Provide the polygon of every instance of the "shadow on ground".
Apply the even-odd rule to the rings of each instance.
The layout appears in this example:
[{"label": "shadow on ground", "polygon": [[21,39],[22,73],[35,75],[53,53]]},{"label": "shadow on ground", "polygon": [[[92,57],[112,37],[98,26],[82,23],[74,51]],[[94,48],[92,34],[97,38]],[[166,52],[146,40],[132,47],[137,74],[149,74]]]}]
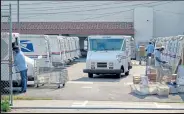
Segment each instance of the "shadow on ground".
[{"label": "shadow on ground", "polygon": [[86,58],[81,58],[77,59],[65,65],[66,67],[70,67],[75,64],[80,63],[85,63],[86,62]]},{"label": "shadow on ground", "polygon": [[184,103],[184,93],[182,93],[180,94],[179,95]]},{"label": "shadow on ground", "polygon": [[76,59],[75,62],[85,63],[86,62],[86,58],[78,58],[80,59]]},{"label": "shadow on ground", "polygon": [[115,75],[94,75],[94,77],[92,78],[86,77],[82,77],[78,79],[72,80],[73,81],[77,81],[92,82],[118,82],[122,79],[126,78],[127,76],[124,75],[120,78]]},{"label": "shadow on ground", "polygon": [[[169,96],[161,96],[154,94],[156,95],[139,95],[133,92],[130,92],[129,95],[131,95],[139,99],[140,100],[142,100],[146,102],[184,102],[184,94],[178,93],[180,94],[169,94]],[[177,96],[181,98],[181,100],[179,99],[172,98],[173,96],[176,97],[177,97]]]}]

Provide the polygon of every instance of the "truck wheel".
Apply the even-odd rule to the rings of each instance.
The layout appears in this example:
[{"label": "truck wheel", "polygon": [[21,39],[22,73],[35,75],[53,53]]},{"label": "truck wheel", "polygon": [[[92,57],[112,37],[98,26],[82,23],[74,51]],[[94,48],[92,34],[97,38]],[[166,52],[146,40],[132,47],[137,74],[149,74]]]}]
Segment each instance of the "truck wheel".
[{"label": "truck wheel", "polygon": [[37,84],[36,87],[37,88],[40,86]]},{"label": "truck wheel", "polygon": [[125,74],[127,77],[129,75],[129,71],[128,70]]},{"label": "truck wheel", "polygon": [[117,77],[121,78],[121,72],[120,74],[116,74]]},{"label": "truck wheel", "polygon": [[59,83],[58,88],[61,88],[60,84]]},{"label": "truck wheel", "polygon": [[91,78],[93,78],[93,74],[89,73],[88,72],[88,77]]}]

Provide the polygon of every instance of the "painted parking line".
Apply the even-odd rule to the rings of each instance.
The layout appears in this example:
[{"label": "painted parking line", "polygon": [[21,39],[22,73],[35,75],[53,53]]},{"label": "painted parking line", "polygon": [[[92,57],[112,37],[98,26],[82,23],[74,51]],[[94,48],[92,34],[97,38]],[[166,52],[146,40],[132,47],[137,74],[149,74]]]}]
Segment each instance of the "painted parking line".
[{"label": "painted parking line", "polygon": [[126,82],[123,84],[128,86],[133,84],[133,82]]},{"label": "painted parking line", "polygon": [[77,84],[93,84],[93,82],[89,82],[77,81],[69,81],[66,83]]},{"label": "painted parking line", "polygon": [[88,89],[92,89],[92,87],[85,86],[81,88]]},{"label": "painted parking line", "polygon": [[157,108],[173,108],[169,105],[162,105],[157,103],[153,103],[155,104]]},{"label": "painted parking line", "polygon": [[75,102],[70,106],[73,107],[85,107],[88,102],[89,101],[85,101],[83,102]]}]

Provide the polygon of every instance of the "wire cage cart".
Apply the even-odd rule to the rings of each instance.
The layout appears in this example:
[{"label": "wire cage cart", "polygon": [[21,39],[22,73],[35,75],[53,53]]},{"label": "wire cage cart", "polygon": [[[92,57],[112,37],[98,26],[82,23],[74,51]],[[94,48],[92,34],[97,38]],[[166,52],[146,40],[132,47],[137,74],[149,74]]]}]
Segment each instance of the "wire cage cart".
[{"label": "wire cage cart", "polygon": [[64,88],[65,84],[68,80],[68,73],[66,68],[64,67],[60,67],[58,68],[53,68],[52,67],[50,76],[49,80],[49,84],[57,84],[58,86],[58,88],[60,88],[62,84]]},{"label": "wire cage cart", "polygon": [[[166,79],[171,79],[172,73],[172,66],[171,66],[167,63],[163,64],[165,63],[161,63],[161,67],[162,75],[163,75],[161,79],[161,82],[163,80],[163,76],[166,76],[168,78]],[[171,80],[167,81],[167,82],[171,82],[169,81]]]},{"label": "wire cage cart", "polygon": [[41,62],[43,62],[43,60],[41,59],[37,59],[35,60],[34,69],[34,78],[35,76],[34,81],[35,87],[37,87],[37,89],[40,85],[43,86],[46,84],[56,84],[58,88],[60,88],[62,84],[63,88],[68,80],[68,74],[67,70],[64,66],[58,67],[57,68],[50,65],[46,66],[45,67],[41,66]]},{"label": "wire cage cart", "polygon": [[172,73],[172,65],[171,67],[168,63],[162,64],[164,63],[161,63],[161,67],[164,75],[171,75]]}]

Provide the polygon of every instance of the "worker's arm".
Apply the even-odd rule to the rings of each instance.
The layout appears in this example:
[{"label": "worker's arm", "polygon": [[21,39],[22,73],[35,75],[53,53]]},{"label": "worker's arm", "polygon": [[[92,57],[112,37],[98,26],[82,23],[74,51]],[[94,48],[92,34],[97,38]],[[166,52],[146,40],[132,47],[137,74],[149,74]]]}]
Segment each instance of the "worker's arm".
[{"label": "worker's arm", "polygon": [[148,48],[148,45],[145,49],[146,52]]},{"label": "worker's arm", "polygon": [[166,63],[168,62],[164,61],[161,60],[157,57],[155,57],[157,61],[165,64]]},{"label": "worker's arm", "polygon": [[14,62],[13,66],[15,67],[16,73],[20,71],[19,70],[17,67],[17,56],[14,56]]},{"label": "worker's arm", "polygon": [[163,62],[157,57],[155,57],[158,62]]}]

